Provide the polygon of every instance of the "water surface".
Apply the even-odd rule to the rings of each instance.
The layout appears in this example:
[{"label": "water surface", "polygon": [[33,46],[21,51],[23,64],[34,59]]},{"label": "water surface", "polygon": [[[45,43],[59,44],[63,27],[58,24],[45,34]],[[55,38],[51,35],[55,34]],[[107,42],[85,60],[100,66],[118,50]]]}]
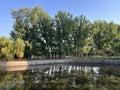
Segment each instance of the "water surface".
[{"label": "water surface", "polygon": [[18,72],[0,73],[0,90],[120,90],[120,67],[118,66],[113,66],[115,67],[109,66],[98,66],[74,65],[61,65],[47,66],[43,65],[41,68],[33,70],[30,70],[26,72]]}]

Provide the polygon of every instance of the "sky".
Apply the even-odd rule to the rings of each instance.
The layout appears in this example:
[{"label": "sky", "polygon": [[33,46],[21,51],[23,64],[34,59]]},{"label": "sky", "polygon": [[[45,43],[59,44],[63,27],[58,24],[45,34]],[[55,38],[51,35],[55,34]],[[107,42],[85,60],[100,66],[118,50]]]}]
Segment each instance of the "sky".
[{"label": "sky", "polygon": [[95,20],[106,20],[108,22],[112,21],[116,23],[120,24],[120,0],[0,0],[0,32],[0,37],[3,36],[10,37],[9,33],[10,33],[11,30],[13,30],[13,26],[14,20],[11,15],[10,13],[10,9],[18,10],[19,8],[30,7],[28,8],[33,8],[34,6],[38,6],[38,5],[42,7],[44,11],[45,11],[52,17],[54,17],[56,13],[60,10],[69,12],[75,16],[78,16],[83,15],[87,17],[87,19],[91,21],[92,23]]}]

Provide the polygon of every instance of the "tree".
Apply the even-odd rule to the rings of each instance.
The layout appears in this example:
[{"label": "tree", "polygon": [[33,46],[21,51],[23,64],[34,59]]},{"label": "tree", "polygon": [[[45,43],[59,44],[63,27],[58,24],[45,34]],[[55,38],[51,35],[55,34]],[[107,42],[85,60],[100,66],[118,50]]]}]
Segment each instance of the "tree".
[{"label": "tree", "polygon": [[[15,20],[14,27],[13,25],[14,29],[14,30],[11,31],[11,37],[16,40],[17,38],[24,39],[22,40],[26,41],[32,46],[31,55],[36,57],[37,56],[42,56],[40,55],[44,53],[45,56],[46,48],[47,48],[46,43],[46,37],[47,39],[46,32],[50,31],[49,30],[49,28],[51,28],[49,24],[50,24],[51,21],[49,21],[50,19],[49,15],[44,11],[43,11],[41,7],[37,6],[33,8],[32,9],[26,8],[22,8],[17,11],[13,10],[12,9],[12,13],[11,13],[13,17]],[[50,32],[49,34],[51,34]],[[26,53],[25,55],[27,55]]]},{"label": "tree", "polygon": [[72,37],[73,27],[74,29],[73,24],[74,26],[72,15],[71,14],[67,12],[59,11],[55,17],[56,31],[56,38],[57,46],[59,47],[57,47],[59,58],[60,58],[65,55],[65,56],[70,54],[72,39]]},{"label": "tree", "polygon": [[108,28],[107,29],[108,26],[106,22],[107,21],[95,21],[94,24],[96,25],[93,25],[93,30],[95,30],[94,38],[94,42],[95,46],[98,50],[103,50],[104,43],[107,41],[105,34],[106,36],[106,32]]},{"label": "tree", "polygon": [[30,24],[29,22],[30,22],[29,16],[30,16],[31,9],[29,8],[21,8],[17,11],[15,10],[11,10],[11,14],[13,18],[14,20],[15,18],[14,26],[13,24],[13,29],[10,34],[12,39],[16,39],[19,38],[23,39],[23,38],[25,34],[29,28]]},{"label": "tree", "polygon": [[[18,38],[24,41],[25,47],[24,54],[25,58],[31,57],[38,58],[63,58],[67,56],[71,56],[73,55],[78,57],[82,57],[85,55],[93,54],[94,55],[98,54],[99,55],[107,55],[108,52],[115,53],[119,54],[120,36],[120,29],[119,25],[118,25],[113,22],[107,23],[109,22],[99,20],[92,23],[84,16],[83,15],[73,18],[73,15],[68,12],[60,11],[56,14],[54,18],[51,18],[48,13],[43,10],[40,6],[36,6],[33,8],[21,8],[17,10],[11,10],[12,15],[15,20],[13,27],[13,29],[10,34],[11,34],[11,39],[17,41]],[[17,52],[16,56],[20,58],[21,58],[23,54],[19,56]]]},{"label": "tree", "polygon": [[5,59],[3,58],[7,59],[5,60],[14,59],[15,55],[17,58],[22,58],[24,54],[24,45],[25,47],[24,41],[18,38],[17,37],[16,41],[11,40],[5,37],[1,37],[0,40],[0,58]]},{"label": "tree", "polygon": [[32,54],[32,45],[27,41],[25,41],[24,54],[24,58],[31,58]]},{"label": "tree", "polygon": [[94,35],[94,42],[95,46],[98,50],[99,51],[101,52],[101,55],[103,55],[107,54],[107,52],[111,53],[109,52],[113,53],[113,46],[116,44],[114,42],[116,37],[117,31],[117,25],[112,22],[108,23],[105,21],[95,21],[93,27],[94,31],[96,28],[96,33]]},{"label": "tree", "polygon": [[[114,51],[116,55],[120,55],[120,25],[115,25],[117,26],[117,30],[116,35],[114,34],[115,35],[114,38],[116,39],[114,39],[112,44],[113,48],[113,52]],[[116,29],[115,28],[115,30],[116,30]]]},{"label": "tree", "polygon": [[14,50],[14,46],[13,48],[14,42],[5,37],[1,37],[0,40],[0,56],[2,59],[6,59],[6,60],[15,58],[14,57],[14,52],[15,54]]},{"label": "tree", "polygon": [[24,48],[25,46],[24,41],[18,38],[17,38],[14,45],[15,45],[15,54],[17,58],[23,58],[24,54]]},{"label": "tree", "polygon": [[83,57],[83,54],[88,54],[89,50],[90,52],[91,46],[93,42],[91,35],[91,24],[89,20],[87,20],[85,16],[81,15],[80,17],[75,17],[75,22],[74,37],[74,44],[75,56],[77,56],[81,57],[79,56]]}]

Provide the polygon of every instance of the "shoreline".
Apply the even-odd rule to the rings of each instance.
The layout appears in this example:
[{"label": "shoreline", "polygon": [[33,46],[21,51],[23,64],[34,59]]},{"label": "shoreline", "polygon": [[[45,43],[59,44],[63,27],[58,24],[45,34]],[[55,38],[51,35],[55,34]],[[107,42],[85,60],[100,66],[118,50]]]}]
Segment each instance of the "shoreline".
[{"label": "shoreline", "polygon": [[97,65],[95,66],[99,65],[103,65],[105,66],[114,65],[112,66],[116,65],[120,65],[120,60],[113,60],[115,59],[111,60],[107,59],[108,60],[103,60],[95,59],[97,60],[93,59],[95,60],[91,59],[93,60],[84,59],[80,60],[81,59],[60,59],[58,60],[52,59],[48,60],[36,60],[22,61],[1,61],[0,64],[0,70],[1,72],[14,71],[24,71],[34,69],[38,69],[44,66],[60,65],[77,65],[75,64],[80,65],[89,65],[87,64],[92,65]]}]

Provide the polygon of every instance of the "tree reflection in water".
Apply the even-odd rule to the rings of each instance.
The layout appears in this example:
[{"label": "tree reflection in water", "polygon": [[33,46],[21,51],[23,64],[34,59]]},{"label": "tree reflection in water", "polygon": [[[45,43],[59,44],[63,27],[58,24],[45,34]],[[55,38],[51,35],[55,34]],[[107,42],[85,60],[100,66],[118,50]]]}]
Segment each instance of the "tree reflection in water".
[{"label": "tree reflection in water", "polygon": [[34,72],[34,70],[28,72],[20,73],[17,72],[13,73],[8,73],[6,74],[0,73],[0,90],[120,90],[120,71],[118,67],[96,67],[78,66],[62,66],[60,67],[56,66],[52,66],[54,67],[49,67],[38,70]]}]

